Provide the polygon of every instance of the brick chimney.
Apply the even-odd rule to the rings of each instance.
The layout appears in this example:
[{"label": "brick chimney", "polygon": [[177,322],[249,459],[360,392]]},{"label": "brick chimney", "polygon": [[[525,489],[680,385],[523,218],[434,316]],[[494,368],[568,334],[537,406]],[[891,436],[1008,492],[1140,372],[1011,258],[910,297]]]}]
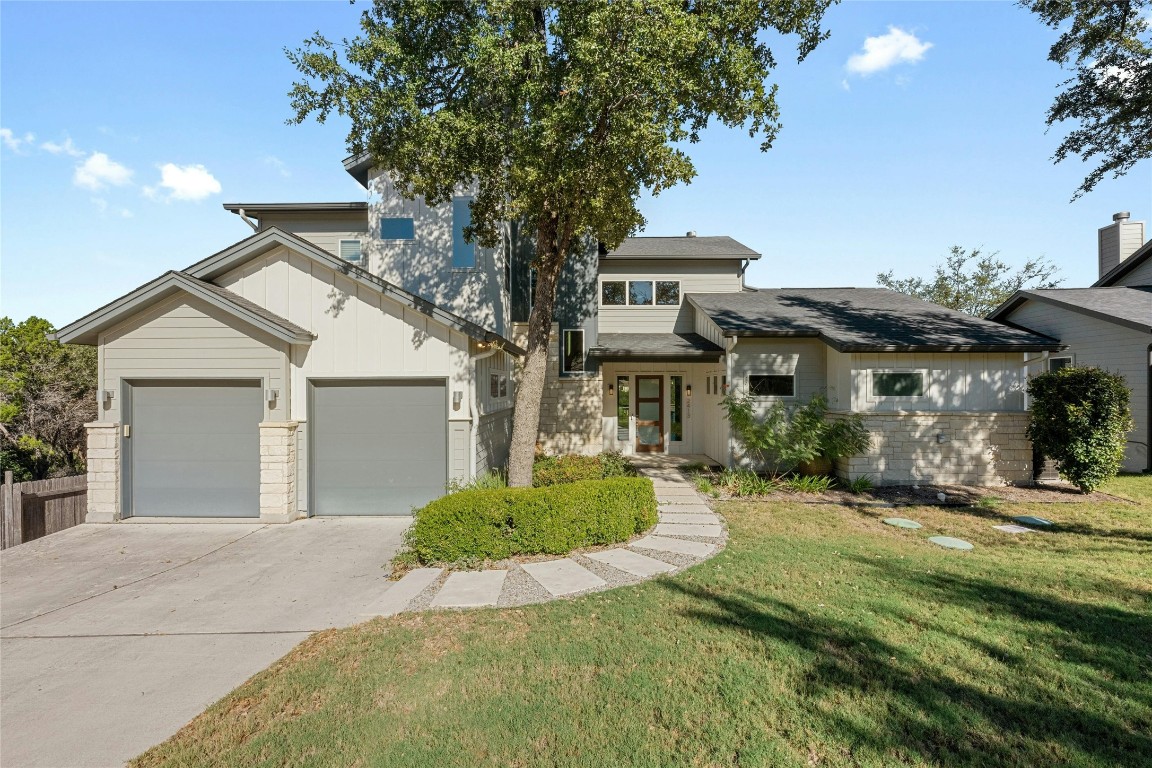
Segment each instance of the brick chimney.
[{"label": "brick chimney", "polygon": [[1098,229],[1098,260],[1099,276],[1103,277],[1142,246],[1145,239],[1144,234],[1145,226],[1144,222],[1130,222],[1130,212],[1119,212],[1113,215],[1113,224]]}]

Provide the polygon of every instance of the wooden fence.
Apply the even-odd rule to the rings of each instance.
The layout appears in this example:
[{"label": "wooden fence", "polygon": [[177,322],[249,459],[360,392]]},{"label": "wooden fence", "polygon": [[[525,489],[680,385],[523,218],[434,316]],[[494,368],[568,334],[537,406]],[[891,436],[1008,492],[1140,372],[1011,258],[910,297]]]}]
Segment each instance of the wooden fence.
[{"label": "wooden fence", "polygon": [[15,546],[82,523],[86,515],[87,501],[86,475],[78,475],[44,480],[13,483],[11,471],[4,472],[4,483],[0,488],[2,500],[2,515],[0,519],[0,549]]}]

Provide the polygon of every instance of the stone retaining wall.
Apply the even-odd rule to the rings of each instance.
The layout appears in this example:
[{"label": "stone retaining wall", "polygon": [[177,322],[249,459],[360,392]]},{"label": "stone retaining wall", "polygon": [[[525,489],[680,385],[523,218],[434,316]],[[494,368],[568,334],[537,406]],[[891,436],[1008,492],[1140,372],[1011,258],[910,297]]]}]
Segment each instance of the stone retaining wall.
[{"label": "stone retaining wall", "polygon": [[[985,486],[1012,484],[1032,484],[1032,446],[1025,434],[1028,418],[1026,412],[863,413],[865,425],[872,435],[872,446],[867,454],[835,461],[837,476],[852,480],[868,474],[876,485],[936,484],[959,484]],[[829,419],[845,418],[846,414],[832,413]]]}]

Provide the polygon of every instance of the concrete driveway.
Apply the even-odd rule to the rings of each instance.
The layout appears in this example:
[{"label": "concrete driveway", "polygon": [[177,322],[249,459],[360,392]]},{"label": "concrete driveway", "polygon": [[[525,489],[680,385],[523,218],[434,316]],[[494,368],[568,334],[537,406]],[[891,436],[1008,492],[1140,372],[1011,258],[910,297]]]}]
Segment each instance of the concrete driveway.
[{"label": "concrete driveway", "polygon": [[389,585],[385,565],[400,546],[408,518],[317,518],[284,525],[234,524],[148,524],[84,525],[2,552],[0,560],[0,763],[5,768],[117,766],[174,733],[203,709],[290,650],[314,631],[366,621]]}]

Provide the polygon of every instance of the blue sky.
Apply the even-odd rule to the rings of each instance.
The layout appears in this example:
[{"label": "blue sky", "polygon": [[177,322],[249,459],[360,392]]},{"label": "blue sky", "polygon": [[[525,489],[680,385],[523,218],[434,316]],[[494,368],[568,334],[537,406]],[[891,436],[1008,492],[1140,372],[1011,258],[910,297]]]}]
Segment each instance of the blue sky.
[{"label": "blue sky", "polygon": [[[799,66],[790,45],[776,47],[783,130],[774,148],[763,155],[744,133],[714,128],[691,151],[699,173],[694,183],[642,202],[650,234],[728,234],[765,254],[749,273],[749,283],[762,286],[873,285],[878,271],[927,275],[953,244],[997,250],[1011,263],[1045,255],[1061,266],[1068,286],[1089,284],[1095,277],[1096,230],[1121,209],[1152,222],[1152,164],[1145,160],[1121,180],[1106,180],[1081,201],[1068,202],[1086,169],[1077,159],[1055,166],[1049,161],[1061,131],[1045,132],[1044,115],[1065,73],[1045,59],[1055,33],[1008,2],[845,2],[825,17],[833,36]],[[61,326],[170,269],[179,269],[250,234],[245,224],[219,207],[224,202],[364,200],[363,190],[342,169],[346,126],[340,121],[287,127],[288,96],[295,72],[282,53],[319,29],[331,38],[354,33],[360,7],[341,2],[51,3],[4,1],[0,13],[0,313],[20,319],[35,313]]]}]

